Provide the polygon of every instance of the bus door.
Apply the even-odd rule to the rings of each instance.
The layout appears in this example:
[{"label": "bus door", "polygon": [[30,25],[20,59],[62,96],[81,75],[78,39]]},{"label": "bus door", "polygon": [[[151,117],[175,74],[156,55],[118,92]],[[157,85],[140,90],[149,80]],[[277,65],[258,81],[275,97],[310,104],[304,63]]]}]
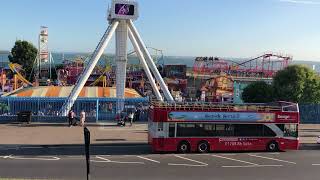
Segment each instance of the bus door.
[{"label": "bus door", "polygon": [[162,122],[158,122],[157,125],[157,133],[156,131],[158,139],[158,144],[160,148],[163,148],[165,143],[164,140],[166,136],[168,130],[167,129],[164,123]]}]

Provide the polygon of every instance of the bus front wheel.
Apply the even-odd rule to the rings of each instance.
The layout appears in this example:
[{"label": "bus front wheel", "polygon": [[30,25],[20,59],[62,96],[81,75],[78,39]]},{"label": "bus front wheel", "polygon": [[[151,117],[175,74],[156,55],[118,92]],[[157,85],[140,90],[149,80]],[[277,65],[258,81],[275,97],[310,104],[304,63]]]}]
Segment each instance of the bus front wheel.
[{"label": "bus front wheel", "polygon": [[198,152],[201,153],[208,153],[210,149],[210,147],[208,143],[209,142],[203,141],[202,141],[198,143]]},{"label": "bus front wheel", "polygon": [[267,147],[267,151],[274,152],[279,151],[278,143],[274,141],[272,141],[268,143]]},{"label": "bus front wheel", "polygon": [[178,148],[178,152],[181,153],[189,153],[190,151],[190,145],[187,141],[183,141],[179,143]]}]

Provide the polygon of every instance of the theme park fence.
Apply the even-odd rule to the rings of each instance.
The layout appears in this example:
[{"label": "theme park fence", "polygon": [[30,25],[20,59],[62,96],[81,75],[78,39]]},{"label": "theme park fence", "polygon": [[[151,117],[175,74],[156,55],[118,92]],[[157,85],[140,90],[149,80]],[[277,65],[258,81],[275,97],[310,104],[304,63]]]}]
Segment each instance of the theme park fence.
[{"label": "theme park fence", "polygon": [[[31,98],[9,97],[2,97],[0,100],[0,123],[7,122],[17,121],[18,113],[26,111],[32,111],[32,122],[67,122],[66,117],[61,117],[59,114],[62,106],[66,100],[66,98]],[[83,109],[86,113],[86,118],[88,122],[98,122],[111,121],[115,120],[116,112],[116,103],[121,100],[114,98],[78,98],[73,107],[77,117]],[[312,124],[320,124],[320,104],[300,104],[299,106],[301,123]],[[139,118],[140,121],[147,121],[147,112],[148,108],[149,100],[148,98],[130,98],[124,100],[125,107],[125,111],[132,111],[135,109],[139,109],[140,113]]]},{"label": "theme park fence", "polygon": [[299,107],[300,115],[300,119],[301,123],[308,124],[320,124],[320,104],[300,104]]},{"label": "theme park fence", "polygon": [[[18,113],[27,111],[32,112],[32,122],[67,122],[66,117],[62,117],[59,115],[62,106],[66,100],[66,98],[31,98],[9,97],[2,97],[0,100],[0,122],[7,122],[18,121]],[[89,122],[98,122],[111,121],[115,120],[116,112],[116,103],[121,100],[114,98],[78,98],[73,107],[73,109],[79,118],[80,113],[82,110],[86,112],[86,120]],[[131,98],[123,100],[125,107],[125,111],[132,111],[136,109],[141,111],[139,121],[146,121],[147,117],[147,110],[149,99],[147,98]]]}]

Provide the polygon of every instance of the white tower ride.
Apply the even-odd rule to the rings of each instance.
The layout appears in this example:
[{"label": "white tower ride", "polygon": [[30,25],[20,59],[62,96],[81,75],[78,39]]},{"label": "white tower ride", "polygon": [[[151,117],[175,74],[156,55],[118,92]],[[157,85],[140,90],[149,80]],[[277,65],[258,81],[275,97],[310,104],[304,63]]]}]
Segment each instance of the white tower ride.
[{"label": "white tower ride", "polygon": [[110,24],[91,57],[86,67],[80,76],[69,96],[62,108],[62,115],[66,116],[68,111],[70,110],[90,75],[111,39],[112,35],[116,32],[116,93],[118,100],[117,104],[117,113],[120,113],[123,109],[125,96],[124,96],[126,76],[127,54],[127,40],[129,35],[130,42],[131,41],[142,66],[149,80],[157,99],[162,101],[163,99],[155,82],[155,78],[159,83],[162,91],[166,100],[170,102],[175,101],[170,93],[155,64],[143,41],[133,23],[138,17],[138,5],[136,2],[127,0],[113,0],[108,20]]},{"label": "white tower ride", "polygon": [[49,54],[48,45],[48,27],[42,26],[40,28],[40,32],[38,40],[38,50],[37,63],[36,78],[38,79],[47,80],[49,77],[51,80],[51,73],[52,57],[50,52]]}]

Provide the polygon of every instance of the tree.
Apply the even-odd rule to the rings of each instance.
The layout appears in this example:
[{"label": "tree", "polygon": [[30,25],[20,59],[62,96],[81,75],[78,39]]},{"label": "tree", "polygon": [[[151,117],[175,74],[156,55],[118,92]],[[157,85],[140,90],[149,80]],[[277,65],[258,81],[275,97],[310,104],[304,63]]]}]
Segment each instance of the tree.
[{"label": "tree", "polygon": [[302,65],[292,65],[278,72],[274,78],[273,84],[275,93],[275,99],[280,100],[300,103],[320,103],[320,80],[318,75],[314,71],[307,67]]},{"label": "tree", "polygon": [[11,49],[11,53],[8,57],[10,62],[15,63],[21,64],[26,73],[26,77],[29,77],[32,71],[34,61],[37,55],[37,49],[33,44],[26,41],[17,40],[15,43],[14,47]]},{"label": "tree", "polygon": [[257,81],[259,82],[254,82],[245,87],[242,94],[242,98],[244,102],[249,103],[264,103],[273,101],[273,89],[272,85],[270,85],[263,81]]}]

